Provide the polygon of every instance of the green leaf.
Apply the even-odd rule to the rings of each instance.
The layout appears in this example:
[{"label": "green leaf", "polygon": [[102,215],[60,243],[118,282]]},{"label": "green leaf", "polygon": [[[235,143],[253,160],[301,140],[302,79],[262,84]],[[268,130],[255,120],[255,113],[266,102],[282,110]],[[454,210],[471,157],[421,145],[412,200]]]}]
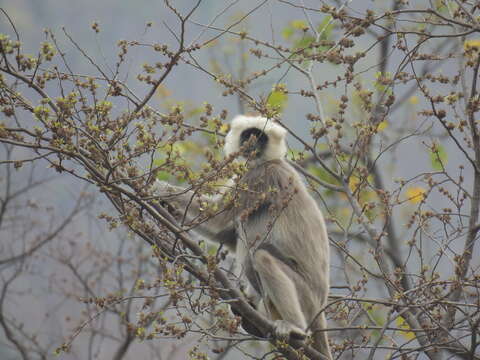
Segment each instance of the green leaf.
[{"label": "green leaf", "polygon": [[448,160],[448,155],[443,145],[439,144],[434,144],[434,150],[430,150],[430,158],[431,164],[433,169],[439,171],[443,170],[443,167],[447,164]]},{"label": "green leaf", "polygon": [[267,105],[273,110],[281,112],[284,108],[287,102],[288,98],[287,94],[281,91],[273,90],[270,94],[268,98]]},{"label": "green leaf", "polygon": [[293,149],[289,149],[287,153],[287,158],[290,160],[294,160],[299,157],[300,151]]},{"label": "green leaf", "polygon": [[306,35],[304,36],[295,42],[294,47],[297,49],[307,48],[315,39],[311,36]]},{"label": "green leaf", "polygon": [[374,88],[376,89],[378,93],[384,93],[387,95],[392,95],[393,93],[392,87],[381,82],[383,82],[387,80],[391,81],[393,75],[389,72],[381,73],[383,72],[376,72],[375,75],[376,80],[373,83]]},{"label": "green leaf", "polygon": [[323,168],[321,166],[309,165],[307,169],[309,173],[328,183],[333,184],[338,184],[337,180],[329,173]]},{"label": "green leaf", "polygon": [[292,27],[288,26],[284,28],[281,33],[283,38],[287,40],[291,38],[294,34],[294,29]]},{"label": "green leaf", "polygon": [[171,179],[171,175],[168,172],[164,171],[159,171],[157,174],[157,180],[164,181],[169,181]]},{"label": "green leaf", "polygon": [[[440,0],[435,0],[434,5],[437,11],[441,13],[446,14],[448,11],[448,7],[446,6],[444,1]],[[451,4],[451,6],[453,5],[455,4]],[[453,8],[452,11],[454,10]]]},{"label": "green leaf", "polygon": [[331,36],[334,27],[334,23],[330,20],[332,20],[332,16],[328,15],[323,18],[322,22],[318,25],[317,30],[321,35],[320,39],[323,40],[328,40]]}]

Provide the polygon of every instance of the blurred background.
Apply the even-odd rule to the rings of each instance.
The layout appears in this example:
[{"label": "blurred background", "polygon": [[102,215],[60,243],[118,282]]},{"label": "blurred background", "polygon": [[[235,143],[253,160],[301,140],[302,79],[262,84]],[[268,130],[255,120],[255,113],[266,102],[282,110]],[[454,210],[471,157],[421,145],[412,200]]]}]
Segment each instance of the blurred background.
[{"label": "blurred background", "polygon": [[[213,358],[245,358],[246,354],[238,350],[216,354],[213,346],[202,344],[202,335],[193,333],[181,339],[142,340],[142,334],[128,332],[128,324],[149,320],[141,319],[143,302],[132,297],[142,290],[142,282],[155,277],[158,271],[150,247],[120,225],[116,229],[98,217],[114,212],[108,200],[93,187],[74,177],[56,173],[46,161],[25,163],[18,171],[14,162],[0,167],[0,191],[3,202],[0,217],[0,274],[2,282],[0,348],[0,359],[50,359],[61,344],[75,336],[70,352],[59,355],[62,359],[185,359],[192,347],[199,346]],[[376,111],[363,106],[363,91],[372,91],[374,99],[383,99],[392,93],[396,99],[377,126],[378,133],[372,139],[373,157],[378,172],[369,174],[365,191],[356,193],[362,204],[375,200],[374,189],[381,185],[392,201],[390,221],[382,224],[382,212],[371,211],[372,222],[378,229],[395,235],[396,246],[389,246],[407,264],[413,280],[426,266],[446,280],[455,275],[455,255],[463,250],[470,198],[460,201],[464,190],[473,187],[473,172],[464,154],[438,121],[418,114],[431,105],[409,76],[415,70],[405,65],[409,57],[393,46],[402,38],[397,36],[382,42],[383,29],[377,28],[356,39],[349,53],[365,52],[365,56],[355,65],[355,79],[363,88],[334,82],[346,72],[346,64],[335,64],[334,60],[315,63],[311,69],[318,85],[327,84],[318,91],[326,118],[336,117],[341,96],[346,94],[350,99],[345,121],[355,129],[355,123],[365,123]],[[266,44],[296,48],[309,45],[312,35],[304,29],[315,25],[326,41],[339,41],[347,30],[319,9],[324,4],[345,8],[348,13],[361,17],[369,10],[381,13],[409,5],[390,1],[272,1],[240,0],[228,2],[205,0],[185,24],[187,44],[210,42],[191,57],[209,73],[182,61],[157,90],[148,105],[161,113],[167,113],[172,107],[180,106],[190,124],[197,125],[206,102],[213,105],[216,112],[227,111],[227,123],[235,114],[253,111],[238,94],[224,94],[225,88],[212,78],[211,74],[224,75],[239,81],[274,66],[267,74],[254,79],[244,89],[252,98],[280,108],[282,121],[296,136],[289,136],[290,157],[296,161],[305,148],[298,138],[315,146],[327,163],[332,164],[326,139],[314,140],[307,114],[318,112],[313,100],[301,93],[311,86],[302,72],[285,62],[276,68],[279,58]],[[114,75],[119,57],[119,40],[136,41],[140,44],[129,51],[118,77],[132,93],[142,99],[150,89],[137,75],[145,76],[160,57],[149,45],[158,43],[177,48],[180,26],[177,16],[163,1],[118,1],[0,0],[0,7],[4,10],[0,22],[0,33],[15,37],[8,15],[20,37],[24,52],[36,55],[43,41],[51,41],[45,30],[53,33],[64,58],[54,60],[62,70],[66,62],[73,73],[88,76]],[[327,218],[332,238],[345,245],[358,261],[370,265],[373,245],[362,238],[366,235],[354,217],[345,197],[322,187],[310,184]],[[418,77],[430,74],[455,77],[463,65],[465,42],[477,40],[474,33],[459,37],[434,37],[421,44],[421,52],[433,56],[417,64]],[[430,186],[426,174],[441,173],[444,189],[456,198],[459,214],[456,225],[463,230],[452,236],[445,235],[443,222],[408,226],[412,219],[428,210],[439,215],[455,201]],[[365,273],[354,268],[339,248],[332,246],[332,294],[339,296],[348,295],[352,288],[365,277]],[[198,153],[212,140],[196,133],[191,143],[177,149],[195,170],[205,161]],[[369,308],[354,314],[347,323],[355,326],[369,320],[382,327],[386,310]],[[130,300],[100,310],[86,298],[132,296]],[[416,344],[415,336],[401,318],[393,324],[405,330],[391,336],[402,343]],[[439,80],[428,83],[430,93],[445,96],[451,95],[455,87],[469,86],[458,82],[448,89]],[[392,31],[421,26],[421,19],[405,23],[397,17],[385,26]],[[0,158],[14,160],[27,155],[30,151],[4,146]],[[389,295],[379,283],[355,295],[382,298]],[[308,164],[308,155],[304,168],[323,180],[331,180],[318,164]],[[179,0],[171,2],[181,15],[189,12],[193,4],[192,0]],[[382,80],[402,71],[407,72],[408,81],[385,85]],[[352,173],[347,181],[354,194],[364,178]],[[359,331],[331,337],[338,342],[361,338]],[[113,112],[119,114],[132,105],[113,98]],[[265,344],[246,347],[253,358],[265,350]],[[158,311],[168,313],[170,302],[161,298],[156,303]],[[430,25],[432,35],[459,29]],[[386,345],[373,358],[387,358],[392,350]],[[264,42],[259,44],[242,40],[230,30]],[[451,106],[451,122],[460,122],[463,116]],[[415,240],[422,241],[421,256],[407,242]],[[414,8],[432,8],[429,1],[415,1]],[[359,134],[352,130],[345,137],[345,147]],[[477,246],[470,267],[476,270],[479,264]],[[163,180],[183,182],[173,175],[163,174]],[[230,348],[231,342],[219,340],[219,347]],[[25,354],[13,345],[15,341],[24,345]],[[279,85],[288,88],[286,93],[277,90]],[[463,146],[469,140],[458,135]],[[351,358],[353,354],[341,353],[342,358]],[[340,319],[329,319],[332,327]],[[369,341],[375,342],[375,334],[370,334]]]}]

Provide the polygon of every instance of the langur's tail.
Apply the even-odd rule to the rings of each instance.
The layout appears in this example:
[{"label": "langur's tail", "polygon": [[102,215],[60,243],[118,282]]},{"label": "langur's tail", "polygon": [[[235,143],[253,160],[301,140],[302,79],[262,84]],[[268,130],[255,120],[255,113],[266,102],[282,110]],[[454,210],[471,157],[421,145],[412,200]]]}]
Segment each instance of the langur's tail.
[{"label": "langur's tail", "polygon": [[328,341],[327,331],[324,330],[327,329],[327,324],[324,313],[321,313],[317,318],[314,323],[312,327],[313,348],[322,354],[325,358],[325,360],[332,360],[332,357]]}]

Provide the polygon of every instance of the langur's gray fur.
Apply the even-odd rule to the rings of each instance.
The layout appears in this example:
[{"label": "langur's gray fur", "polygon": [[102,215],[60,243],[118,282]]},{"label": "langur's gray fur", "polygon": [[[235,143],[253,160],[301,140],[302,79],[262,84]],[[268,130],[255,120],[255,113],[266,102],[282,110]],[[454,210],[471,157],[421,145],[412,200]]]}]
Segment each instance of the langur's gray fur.
[{"label": "langur's gray fur", "polygon": [[[276,123],[261,117],[237,116],[232,122],[230,130],[226,138],[225,151],[227,155],[239,152],[247,158],[248,170],[236,183],[233,190],[235,204],[198,227],[198,231],[210,240],[224,244],[234,252],[239,273],[249,284],[247,295],[262,312],[275,322],[276,336],[287,337],[291,335],[304,336],[307,332],[312,334],[315,348],[327,358],[331,358],[326,332],[317,330],[325,330],[327,326],[323,312],[319,313],[326,303],[329,289],[329,246],[325,223],[322,214],[295,169],[285,161],[286,147],[285,141],[286,131]],[[193,197],[194,193],[160,182],[157,186],[158,196],[179,193],[174,199],[182,209],[188,206],[189,219],[195,217],[201,209],[200,203],[204,201],[221,203],[219,198]]]}]

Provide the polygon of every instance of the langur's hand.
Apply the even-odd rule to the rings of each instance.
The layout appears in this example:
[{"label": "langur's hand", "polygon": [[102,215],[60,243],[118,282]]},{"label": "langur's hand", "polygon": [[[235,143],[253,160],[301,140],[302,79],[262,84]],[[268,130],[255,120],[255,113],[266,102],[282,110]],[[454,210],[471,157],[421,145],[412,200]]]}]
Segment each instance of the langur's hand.
[{"label": "langur's hand", "polygon": [[162,180],[156,180],[155,184],[153,186],[153,190],[154,194],[160,197],[170,195],[175,192],[175,187],[171,185],[167,182]]}]

